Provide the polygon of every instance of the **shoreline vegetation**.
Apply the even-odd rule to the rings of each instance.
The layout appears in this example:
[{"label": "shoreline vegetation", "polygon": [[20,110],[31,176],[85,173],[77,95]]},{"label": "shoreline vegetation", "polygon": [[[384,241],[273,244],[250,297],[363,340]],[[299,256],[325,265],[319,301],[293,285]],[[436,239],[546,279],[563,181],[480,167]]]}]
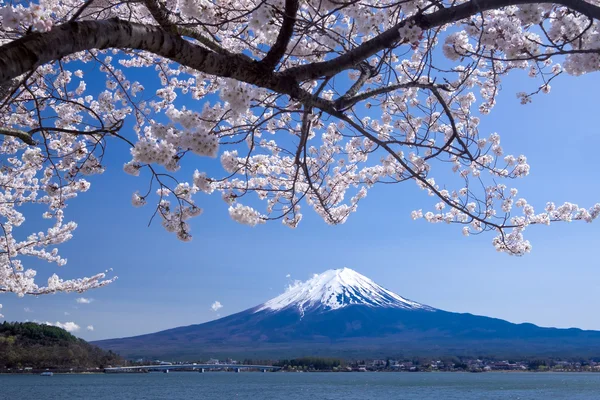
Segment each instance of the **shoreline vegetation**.
[{"label": "shoreline vegetation", "polygon": [[[582,359],[563,360],[547,358],[533,358],[521,360],[510,360],[485,357],[474,359],[469,358],[453,357],[437,359],[415,358],[408,360],[401,360],[389,358],[383,359],[369,359],[346,361],[339,359],[305,357],[297,359],[276,361],[273,365],[282,367],[282,371],[294,372],[299,371],[305,372],[320,371],[345,372],[487,372],[600,372],[600,359],[580,360]],[[244,360],[255,362],[259,360]]]},{"label": "shoreline vegetation", "polygon": [[[364,371],[352,370],[341,370],[337,371],[331,370],[308,370],[304,371],[296,370],[288,370],[268,371],[268,373],[431,373],[435,374],[440,373],[444,374],[448,373],[463,374],[477,373],[500,374],[525,374],[530,373],[537,374],[541,373],[546,374],[576,373],[591,374],[600,373],[599,370],[550,370],[502,370],[480,371],[456,370],[427,370],[407,371],[385,370],[368,370]],[[113,373],[107,374],[103,370],[91,371],[60,371],[52,369],[38,369],[25,371],[17,370],[0,370],[0,376],[5,375],[19,375],[38,376],[43,372],[49,371],[56,375],[103,375],[128,374],[162,373],[158,371],[150,372],[146,371]],[[209,370],[204,373],[234,373],[233,369],[221,369],[219,370]],[[198,373],[198,370],[174,370],[169,373]],[[254,370],[250,369],[242,373],[261,372],[258,370]]]},{"label": "shoreline vegetation", "polygon": [[[208,362],[199,360],[198,365],[212,365],[204,372],[234,372],[235,368],[230,365],[271,365],[281,367],[278,372],[296,373],[311,372],[337,372],[341,373],[356,372],[365,372],[412,373],[416,372],[439,373],[481,373],[485,372],[514,373],[534,372],[539,373],[593,373],[600,372],[600,363],[594,360],[574,360],[568,361],[551,359],[522,361],[483,359],[469,359],[454,361],[450,359],[429,361],[420,359],[414,359],[410,361],[400,361],[391,359],[381,360],[361,360],[347,361],[340,359],[335,359],[312,357],[305,357],[291,360],[256,360],[246,359],[240,362],[229,359],[224,362],[213,359]],[[0,374],[38,374],[45,371],[51,371],[58,374],[95,374],[104,373],[104,368],[36,368],[27,367],[15,369],[9,368],[0,369]],[[165,361],[136,360],[113,366],[157,366],[165,369],[180,364],[191,364],[188,362],[170,363]],[[198,367],[190,365],[188,369],[173,368],[169,372],[198,372]],[[143,369],[135,371],[127,370],[112,373],[138,373],[161,372]],[[244,372],[260,371],[260,369],[243,369]]]},{"label": "shoreline vegetation", "polygon": [[101,370],[108,365],[123,364],[125,360],[111,351],[106,351],[75,336],[63,329],[58,327],[30,322],[2,322],[0,326],[0,372],[20,370],[24,371],[41,370],[76,370],[87,371],[96,369]]},{"label": "shoreline vegetation", "polygon": [[[0,325],[0,374],[39,374],[45,371],[61,374],[91,374],[104,373],[104,368],[123,366],[170,365],[198,363],[211,365],[210,372],[235,370],[221,365],[269,365],[280,367],[282,372],[470,372],[600,372],[600,357],[585,359],[577,357],[567,358],[536,357],[506,358],[499,356],[482,356],[478,358],[455,356],[449,356],[437,358],[414,357],[407,359],[400,357],[388,357],[380,359],[351,359],[306,356],[292,359],[249,359],[237,360],[229,359],[222,361],[216,359],[204,360],[192,360],[190,356],[185,362],[142,358],[134,361],[125,359],[110,351],[105,351],[78,338],[61,328],[30,322],[23,323],[13,322],[5,322]],[[188,370],[198,372],[196,367]]]}]

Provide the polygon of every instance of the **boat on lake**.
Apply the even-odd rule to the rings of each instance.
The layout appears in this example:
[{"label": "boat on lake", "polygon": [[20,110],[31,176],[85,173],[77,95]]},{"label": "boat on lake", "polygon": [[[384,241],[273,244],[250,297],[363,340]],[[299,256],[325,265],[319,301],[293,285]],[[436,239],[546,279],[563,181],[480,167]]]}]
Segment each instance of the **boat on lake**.
[{"label": "boat on lake", "polygon": [[53,376],[53,372],[49,371],[45,371],[40,374],[42,376]]}]

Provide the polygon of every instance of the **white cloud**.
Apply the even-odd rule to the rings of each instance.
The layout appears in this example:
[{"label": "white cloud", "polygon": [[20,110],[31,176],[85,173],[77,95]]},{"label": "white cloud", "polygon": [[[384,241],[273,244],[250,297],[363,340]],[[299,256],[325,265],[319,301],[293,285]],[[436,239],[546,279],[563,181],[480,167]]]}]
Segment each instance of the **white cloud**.
[{"label": "white cloud", "polygon": [[89,331],[94,331],[94,326],[92,325],[88,325],[86,329]]},{"label": "white cloud", "polygon": [[70,314],[70,313],[65,311],[64,314],[65,316],[69,316]]},{"label": "white cloud", "polygon": [[80,304],[88,304],[92,302],[93,300],[94,299],[81,297],[76,299],[76,302]]},{"label": "white cloud", "polygon": [[218,301],[216,301],[211,305],[211,309],[216,312],[217,311],[223,307],[223,305]]},{"label": "white cloud", "polygon": [[62,323],[57,321],[56,323],[46,322],[45,323],[45,324],[58,327],[63,329],[69,332],[75,332],[80,330],[80,326],[73,322],[68,322]]},{"label": "white cloud", "polygon": [[30,313],[34,311],[28,307],[25,307],[24,310],[26,313]]}]

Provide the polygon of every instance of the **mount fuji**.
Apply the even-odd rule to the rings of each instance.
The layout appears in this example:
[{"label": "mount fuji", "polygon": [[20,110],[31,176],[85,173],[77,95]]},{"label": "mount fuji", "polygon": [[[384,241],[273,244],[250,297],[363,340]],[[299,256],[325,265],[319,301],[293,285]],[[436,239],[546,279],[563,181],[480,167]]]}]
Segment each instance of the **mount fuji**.
[{"label": "mount fuji", "polygon": [[532,324],[515,324],[499,319],[444,311],[402,297],[382,287],[366,277],[348,268],[326,271],[305,282],[292,285],[282,294],[260,305],[242,312],[202,324],[186,326],[134,337],[98,341],[93,344],[131,358],[145,357],[195,360],[212,357],[257,358],[283,358],[305,356],[366,357],[449,356],[476,356],[518,357],[527,356],[583,357],[600,356],[600,332],[575,329],[542,328]]},{"label": "mount fuji", "polygon": [[321,312],[341,309],[353,305],[359,305],[371,307],[396,308],[411,310],[421,310],[434,311],[435,309],[404,298],[380,286],[368,278],[348,268],[334,270],[329,270],[321,274],[315,275],[310,280],[290,286],[287,291],[280,295],[255,308],[255,313],[262,311],[279,311],[289,309],[297,309],[302,318],[305,311],[314,312]]}]

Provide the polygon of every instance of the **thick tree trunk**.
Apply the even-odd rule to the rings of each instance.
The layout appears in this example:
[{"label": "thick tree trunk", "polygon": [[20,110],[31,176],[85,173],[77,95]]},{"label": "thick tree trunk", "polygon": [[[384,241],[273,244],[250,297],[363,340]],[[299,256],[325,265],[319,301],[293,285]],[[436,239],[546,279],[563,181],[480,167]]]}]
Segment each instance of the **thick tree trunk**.
[{"label": "thick tree trunk", "polygon": [[0,47],[0,84],[15,78],[44,64],[81,51],[107,48],[144,50],[208,74],[224,77],[231,77],[238,80],[266,87],[272,86],[272,75],[260,68],[256,62],[243,55],[230,55],[218,54],[190,42],[175,34],[167,32],[159,27],[134,23],[116,19],[111,20],[71,22],[56,27],[45,33],[33,33]]}]

